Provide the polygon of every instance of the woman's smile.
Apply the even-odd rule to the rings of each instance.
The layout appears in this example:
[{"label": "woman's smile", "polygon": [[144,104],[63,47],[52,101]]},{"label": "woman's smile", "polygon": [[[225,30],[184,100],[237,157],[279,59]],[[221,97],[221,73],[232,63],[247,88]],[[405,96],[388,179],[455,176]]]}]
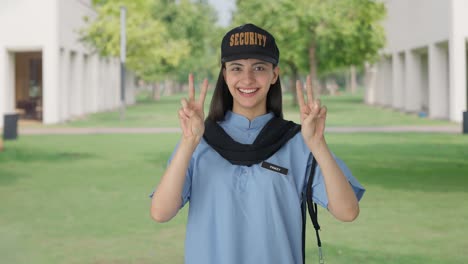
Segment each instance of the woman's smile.
[{"label": "woman's smile", "polygon": [[236,90],[240,91],[241,95],[245,97],[250,97],[254,96],[259,89],[257,88],[239,88]]}]

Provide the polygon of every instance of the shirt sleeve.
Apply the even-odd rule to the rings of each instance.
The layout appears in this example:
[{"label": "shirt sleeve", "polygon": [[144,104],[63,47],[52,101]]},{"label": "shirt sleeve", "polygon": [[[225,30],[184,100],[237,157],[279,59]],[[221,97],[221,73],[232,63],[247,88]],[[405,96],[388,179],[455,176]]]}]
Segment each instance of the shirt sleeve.
[{"label": "shirt sleeve", "polygon": [[[324,208],[328,208],[328,199],[324,181],[322,172],[320,167],[317,163],[317,166],[315,170],[315,174],[314,179],[312,185],[312,200]],[[342,160],[335,156],[334,155],[335,160],[345,176],[348,180],[351,185],[359,202],[364,195],[365,189],[359,182],[352,174],[350,170]],[[308,164],[307,175],[310,175],[311,161]],[[309,159],[311,160],[312,155]],[[309,176],[305,177],[308,179]]]},{"label": "shirt sleeve", "polygon": [[[192,157],[185,176],[185,180],[182,192],[182,201],[181,208],[189,201],[191,192],[192,173],[193,169],[193,157]],[[179,145],[180,144],[177,144],[166,165],[166,169],[167,168],[172,160],[175,153]],[[157,190],[153,190],[153,191],[149,196],[151,199]]]}]

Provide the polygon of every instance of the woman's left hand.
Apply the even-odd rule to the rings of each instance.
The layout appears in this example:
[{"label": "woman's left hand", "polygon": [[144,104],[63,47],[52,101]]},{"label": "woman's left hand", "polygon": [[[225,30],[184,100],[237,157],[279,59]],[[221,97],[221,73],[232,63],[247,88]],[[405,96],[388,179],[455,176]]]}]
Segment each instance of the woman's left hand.
[{"label": "woman's left hand", "polygon": [[325,106],[322,106],[320,100],[315,100],[313,94],[312,86],[312,82],[310,76],[307,76],[306,84],[307,102],[304,98],[303,91],[303,86],[300,80],[296,81],[296,88],[298,101],[300,108],[300,118],[302,127],[301,132],[305,142],[311,150],[316,148],[319,144],[325,143],[324,137],[325,123],[326,119],[327,109]]}]

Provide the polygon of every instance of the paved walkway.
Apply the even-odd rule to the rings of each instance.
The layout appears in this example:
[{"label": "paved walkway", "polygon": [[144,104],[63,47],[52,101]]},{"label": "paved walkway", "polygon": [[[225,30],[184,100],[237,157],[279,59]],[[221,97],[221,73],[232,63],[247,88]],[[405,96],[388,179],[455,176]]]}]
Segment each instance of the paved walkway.
[{"label": "paved walkway", "polygon": [[[180,128],[123,128],[111,128],[113,127],[105,128],[46,128],[20,127],[18,133],[21,135],[55,135],[53,134],[62,135],[87,134],[147,134],[170,133],[180,133]],[[460,127],[456,126],[386,126],[382,127],[330,127],[326,128],[326,132],[331,133],[366,133],[385,132],[389,133],[396,132],[407,132],[442,133],[461,134],[462,132],[461,125]]]}]

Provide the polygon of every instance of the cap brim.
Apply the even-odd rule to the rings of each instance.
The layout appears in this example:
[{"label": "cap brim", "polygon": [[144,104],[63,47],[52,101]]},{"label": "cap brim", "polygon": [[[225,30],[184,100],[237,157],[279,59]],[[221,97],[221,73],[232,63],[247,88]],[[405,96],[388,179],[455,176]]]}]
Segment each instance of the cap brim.
[{"label": "cap brim", "polygon": [[271,57],[259,54],[238,54],[236,55],[228,56],[221,59],[222,64],[223,63],[236,60],[245,59],[257,59],[272,63],[272,64],[277,65],[278,63],[279,62],[275,59]]}]

